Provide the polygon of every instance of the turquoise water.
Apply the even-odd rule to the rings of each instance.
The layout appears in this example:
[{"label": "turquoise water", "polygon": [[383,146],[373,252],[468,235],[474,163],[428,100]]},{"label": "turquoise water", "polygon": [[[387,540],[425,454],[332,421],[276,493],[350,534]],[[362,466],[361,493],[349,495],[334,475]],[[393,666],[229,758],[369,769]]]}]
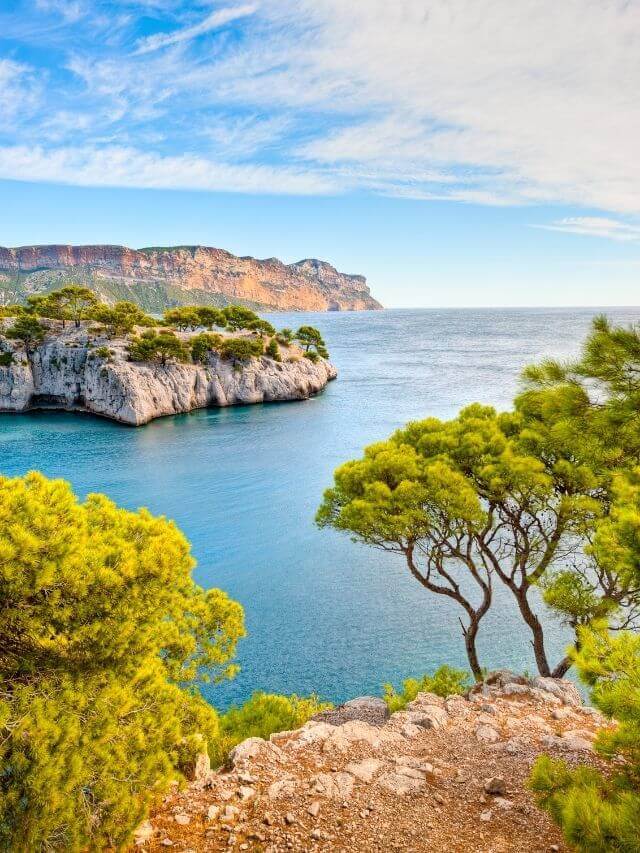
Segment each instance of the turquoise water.
[{"label": "turquoise water", "polygon": [[[336,465],[360,453],[363,445],[382,438],[408,420],[431,415],[449,418],[463,405],[477,399],[501,407],[509,406],[522,365],[545,356],[574,354],[596,311],[591,309],[537,310],[426,310],[344,314],[279,315],[273,320],[280,326],[311,322],[323,331],[340,375],[318,398],[305,402],[202,411],[160,420],[136,430],[88,416],[59,413],[0,416],[0,471],[13,476],[34,469],[69,480],[80,495],[101,490],[126,507],[146,506],[175,520],[191,540],[198,563],[196,578],[204,586],[221,586],[245,606],[249,635],[238,650],[242,673],[233,683],[211,689],[210,698],[219,706],[243,699],[255,689],[305,693],[315,691],[334,701],[379,689],[380,684],[424,672],[444,662],[465,664],[456,611],[445,601],[428,596],[393,557],[352,543],[346,536],[314,528],[313,515]],[[510,602],[502,597],[491,620],[485,620],[480,645],[486,664],[533,668],[527,637],[520,634]],[[640,308],[607,311],[617,321],[640,320]],[[549,644],[559,655],[566,637],[555,628]]]}]

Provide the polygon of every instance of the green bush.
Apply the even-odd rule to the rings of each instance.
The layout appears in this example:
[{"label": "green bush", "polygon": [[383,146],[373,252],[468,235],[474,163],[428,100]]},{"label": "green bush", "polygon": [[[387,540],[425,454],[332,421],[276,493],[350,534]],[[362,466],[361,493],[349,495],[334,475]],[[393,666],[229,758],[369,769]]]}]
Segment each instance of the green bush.
[{"label": "green bush", "polygon": [[219,718],[220,737],[217,750],[211,760],[218,764],[223,764],[230,750],[238,743],[249,737],[260,737],[266,739],[273,733],[298,728],[319,712],[332,707],[329,703],[322,703],[315,694],[309,697],[287,696],[256,692],[241,707],[233,707]]},{"label": "green bush", "polygon": [[3,605],[0,617],[0,850],[77,852],[125,847],[153,798],[157,798],[208,743],[214,753],[219,742],[218,715],[194,690],[203,672],[215,678],[231,677],[236,669],[229,664],[243,630],[243,609],[219,590],[201,590],[190,577],[195,564],[187,540],[172,523],[143,509],[133,513],[119,508],[102,495],[92,495],[80,503],[68,484],[33,473],[23,478],[0,478],[0,583]]},{"label": "green bush", "polygon": [[110,359],[112,355],[111,351],[107,346],[102,346],[94,349],[94,355],[99,358],[104,359]]},{"label": "green bush", "polygon": [[390,683],[383,686],[384,693],[383,697],[391,713],[401,710],[417,697],[418,693],[425,692],[433,693],[444,698],[451,695],[461,695],[470,687],[471,675],[466,671],[453,668],[447,665],[442,665],[431,675],[425,675],[420,679],[408,679],[404,681],[402,690],[399,694]]},{"label": "green bush", "polygon": [[202,333],[193,337],[189,342],[191,349],[191,356],[193,361],[197,363],[206,363],[209,353],[213,351],[219,351],[223,340],[222,336],[218,334],[208,333]]},{"label": "green bush", "polygon": [[266,348],[265,352],[267,356],[278,362],[281,362],[281,358],[278,343],[275,337],[270,340],[270,341]]},{"label": "green bush", "polygon": [[145,332],[138,338],[133,338],[129,346],[129,356],[132,361],[155,361],[164,366],[170,360],[180,362],[187,361],[189,355],[187,349],[180,339],[172,332],[162,330],[159,334],[152,331]]},{"label": "green bush", "polygon": [[8,351],[0,352],[0,366],[5,367],[10,366],[13,362],[13,356],[12,352]]},{"label": "green bush", "polygon": [[320,357],[317,352],[313,350],[310,350],[304,353],[304,357],[308,359],[314,363],[314,364],[318,362]]},{"label": "green bush", "polygon": [[45,332],[37,318],[27,314],[22,314],[17,317],[13,326],[7,330],[5,334],[7,338],[22,340],[28,350],[44,339]]},{"label": "green bush", "polygon": [[237,361],[244,361],[254,357],[258,357],[264,354],[264,345],[261,338],[254,339],[246,338],[227,338],[221,343],[220,352],[222,358]]}]

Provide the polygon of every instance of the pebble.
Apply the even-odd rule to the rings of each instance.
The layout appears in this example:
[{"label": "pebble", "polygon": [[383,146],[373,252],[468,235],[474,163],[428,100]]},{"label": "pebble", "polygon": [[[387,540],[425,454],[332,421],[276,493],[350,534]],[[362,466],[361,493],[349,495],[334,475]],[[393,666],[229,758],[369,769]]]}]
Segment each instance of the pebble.
[{"label": "pebble", "polygon": [[296,823],[296,818],[294,814],[290,812],[288,812],[285,816],[285,821],[288,825],[292,825]]},{"label": "pebble", "polygon": [[174,819],[177,824],[184,826],[190,824],[191,820],[190,814],[182,813],[174,815]]},{"label": "pebble", "polygon": [[484,787],[484,791],[489,794],[497,796],[501,796],[505,794],[506,790],[506,784],[504,778],[495,776],[497,777],[491,777],[485,780]]},{"label": "pebble", "polygon": [[315,799],[308,808],[308,813],[314,817],[317,817],[319,813],[321,808],[321,803]]},{"label": "pebble", "polygon": [[492,818],[492,814],[491,810],[483,811],[480,815],[480,820],[484,822],[490,822]]}]

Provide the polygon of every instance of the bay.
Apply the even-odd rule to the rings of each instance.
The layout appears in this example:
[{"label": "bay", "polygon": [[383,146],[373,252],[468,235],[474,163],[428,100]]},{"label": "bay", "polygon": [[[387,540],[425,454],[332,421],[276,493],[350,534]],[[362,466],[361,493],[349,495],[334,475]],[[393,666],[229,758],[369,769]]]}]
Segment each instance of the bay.
[{"label": "bay", "polygon": [[[224,588],[245,606],[248,634],[239,647],[240,676],[223,686],[206,688],[206,694],[219,708],[244,699],[255,689],[306,694],[314,691],[334,701],[380,690],[380,684],[420,674],[444,663],[465,665],[455,608],[426,594],[394,557],[351,542],[347,536],[315,528],[313,516],[337,464],[359,455],[365,445],[385,437],[407,421],[428,416],[448,418],[475,399],[504,409],[510,406],[523,365],[547,356],[567,357],[576,353],[597,309],[577,309],[392,310],[381,312],[273,315],[269,318],[280,327],[309,323],[322,329],[340,376],[320,396],[306,402],[205,410],[159,420],[136,430],[84,415],[51,412],[0,416],[0,473],[15,476],[34,469],[69,480],[79,495],[100,490],[128,509],[144,506],[175,520],[191,541],[198,564],[194,575],[200,584]],[[479,645],[485,664],[533,670],[530,646],[509,600],[501,594],[491,617],[484,622]],[[550,623],[549,648],[559,656],[568,638],[560,626]],[[640,321],[640,308],[604,309],[615,322]]]}]

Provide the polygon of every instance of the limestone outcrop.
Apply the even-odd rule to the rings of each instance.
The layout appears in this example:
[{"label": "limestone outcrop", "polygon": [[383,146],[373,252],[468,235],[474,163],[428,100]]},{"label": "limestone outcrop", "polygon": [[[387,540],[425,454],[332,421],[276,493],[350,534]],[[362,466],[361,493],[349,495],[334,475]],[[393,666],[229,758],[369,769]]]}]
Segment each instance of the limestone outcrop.
[{"label": "limestone outcrop", "polygon": [[301,729],[272,735],[268,741],[253,736],[233,749],[226,767],[203,774],[183,791],[176,787],[136,833],[137,850],[158,851],[168,848],[193,851],[260,850],[276,853],[288,851],[390,851],[422,853],[429,851],[459,851],[463,853],[525,853],[569,850],[547,814],[537,808],[527,784],[532,763],[541,752],[574,762],[597,763],[592,743],[598,730],[610,724],[591,708],[584,706],[573,684],[566,680],[526,679],[503,670],[463,696],[442,697],[423,692],[403,710],[387,717],[374,697],[363,697],[305,724]]},{"label": "limestone outcrop", "polygon": [[[128,361],[126,339],[108,340],[91,334],[86,328],[51,332],[41,344],[28,351],[21,341],[0,340],[0,351],[11,353],[12,363],[0,366],[0,412],[23,412],[34,409],[59,409],[90,412],[128,425],[139,426],[161,416],[183,413],[200,408],[279,401],[304,400],[320,392],[338,374],[332,364],[321,358],[314,364],[294,348],[279,363],[265,356],[238,362],[224,359],[212,352],[206,364],[167,363],[166,365]],[[110,351],[105,358],[104,348]]]},{"label": "limestone outcrop", "polygon": [[334,311],[376,309],[383,307],[372,297],[364,276],[341,273],[327,262],[311,259],[285,264],[276,258],[262,259],[236,256],[221,249],[201,246],[155,247],[136,250],[121,246],[103,245],[86,246],[50,245],[0,248],[0,301],[11,302],[22,301],[25,295],[49,291],[68,283],[81,283],[93,288],[108,303],[122,298],[136,302],[149,311],[159,312],[176,304],[208,304],[219,305],[242,302],[256,308],[279,311]]}]

